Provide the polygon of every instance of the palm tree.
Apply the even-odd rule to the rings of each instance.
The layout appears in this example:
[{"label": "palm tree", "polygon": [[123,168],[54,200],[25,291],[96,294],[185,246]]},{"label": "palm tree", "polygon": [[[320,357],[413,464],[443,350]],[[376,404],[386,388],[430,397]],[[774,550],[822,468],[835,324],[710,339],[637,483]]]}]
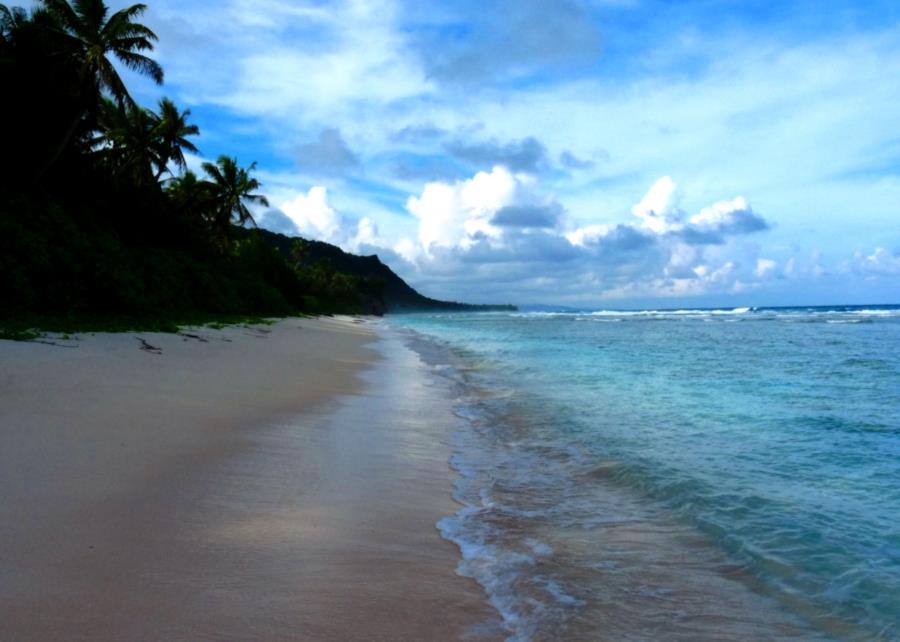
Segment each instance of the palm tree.
[{"label": "palm tree", "polygon": [[186,137],[199,135],[199,128],[195,125],[187,123],[187,119],[190,115],[190,110],[179,111],[176,105],[170,100],[165,98],[160,101],[159,106],[157,133],[158,139],[158,155],[163,162],[157,172],[155,178],[159,180],[170,164],[175,164],[180,170],[185,170],[187,165],[184,154],[184,150],[197,153],[199,149]]},{"label": "palm tree", "polygon": [[[77,65],[79,89],[88,97],[105,91],[121,104],[135,105],[112,61],[110,55],[128,68],[150,77],[158,84],[163,84],[163,70],[159,64],[142,53],[153,49],[158,38],[152,30],[136,21],[146,10],[146,4],[136,4],[110,15],[104,0],[45,0],[40,0],[40,7],[53,17],[65,49],[60,53],[71,57]],[[77,113],[59,145],[40,172],[39,178],[53,165],[71,142],[80,123],[87,113],[94,99],[92,97]]]},{"label": "palm tree", "polygon": [[157,182],[173,163],[183,170],[187,168],[183,150],[199,151],[186,137],[199,134],[199,127],[185,123],[190,110],[180,111],[170,99],[160,100],[160,114],[155,113],[145,108],[131,107],[108,98],[102,98],[98,115],[98,135],[91,140],[92,148],[118,173],[128,170],[137,185],[145,185],[149,175]]},{"label": "palm tree", "polygon": [[159,130],[161,122],[159,117],[151,111],[140,107],[130,107],[107,98],[101,102],[98,118],[100,132],[92,141],[94,149],[118,177],[127,177],[136,187],[144,187],[155,183],[155,175],[165,170],[166,160],[159,154],[160,142]]},{"label": "palm tree", "polygon": [[180,210],[188,214],[197,214],[199,218],[211,202],[211,183],[201,179],[192,171],[188,170],[180,175],[172,178],[166,182],[166,191],[172,203]]},{"label": "palm tree", "polygon": [[[209,232],[212,225],[212,217],[210,213],[214,211],[212,207],[211,190],[212,184],[199,178],[194,172],[188,170],[183,173],[166,181],[165,186],[165,192],[171,204],[187,223],[191,224],[192,229],[203,230],[202,237],[205,242],[211,239]],[[218,240],[213,236],[213,240]]]},{"label": "palm tree", "polygon": [[202,165],[204,171],[210,178],[210,197],[214,204],[212,225],[214,230],[223,246],[227,246],[229,242],[229,235],[232,222],[243,226],[248,220],[255,225],[255,221],[244,201],[269,206],[268,201],[264,195],[252,193],[260,187],[260,183],[250,175],[256,168],[255,162],[245,169],[239,167],[236,159],[223,155],[218,158],[215,164],[207,162]]}]

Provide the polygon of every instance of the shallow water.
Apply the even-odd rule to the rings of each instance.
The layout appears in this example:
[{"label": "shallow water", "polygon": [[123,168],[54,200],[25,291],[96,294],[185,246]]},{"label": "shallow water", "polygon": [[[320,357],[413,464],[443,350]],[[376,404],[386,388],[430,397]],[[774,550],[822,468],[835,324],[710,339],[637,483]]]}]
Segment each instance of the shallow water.
[{"label": "shallow water", "polygon": [[514,640],[560,637],[602,639],[898,639],[900,629],[900,307],[869,307],[574,313],[423,314],[394,317],[394,325],[411,331],[409,342],[451,387],[460,424],[454,436],[452,466],[459,472],[456,494],[464,508],[438,523],[443,534],[463,550],[462,573],[476,578],[487,590]]}]

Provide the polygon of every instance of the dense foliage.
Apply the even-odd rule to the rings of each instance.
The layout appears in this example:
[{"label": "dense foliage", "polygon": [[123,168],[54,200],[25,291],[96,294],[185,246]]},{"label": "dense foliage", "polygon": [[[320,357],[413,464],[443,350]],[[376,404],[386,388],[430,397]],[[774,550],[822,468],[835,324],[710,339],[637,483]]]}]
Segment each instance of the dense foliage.
[{"label": "dense foliage", "polygon": [[0,319],[61,318],[183,318],[223,314],[269,315],[311,311],[369,311],[380,298],[378,281],[340,274],[324,263],[309,264],[300,249],[292,257],[277,251],[257,233],[235,235],[236,226],[254,223],[250,204],[268,205],[253,174],[255,163],[243,168],[235,158],[224,156],[202,165],[202,177],[186,169],[185,153],[198,151],[191,139],[200,134],[189,113],[165,98],[151,109],[136,104],[116,69],[119,64],[163,84],[163,69],[149,56],[158,37],[139,20],[147,8],[140,3],[114,13],[100,0],[41,0],[32,11],[0,5],[0,81],[5,97],[0,103],[4,140],[0,169]]}]

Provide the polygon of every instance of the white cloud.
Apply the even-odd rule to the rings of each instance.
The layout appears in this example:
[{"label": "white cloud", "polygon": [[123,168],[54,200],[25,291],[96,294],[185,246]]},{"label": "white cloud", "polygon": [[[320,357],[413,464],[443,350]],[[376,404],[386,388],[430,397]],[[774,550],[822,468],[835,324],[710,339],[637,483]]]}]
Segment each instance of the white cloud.
[{"label": "white cloud", "polygon": [[[715,292],[747,291],[760,276],[768,277],[767,259],[757,259],[754,248],[736,245],[738,236],[767,228],[764,221],[753,213],[745,197],[716,202],[690,217],[676,207],[676,184],[669,176],[658,180],[631,210],[641,222],[633,224],[590,223],[576,227],[566,218],[563,206],[551,195],[542,194],[536,177],[512,173],[504,167],[496,167],[490,172],[478,172],[473,178],[452,183],[428,182],[419,195],[408,198],[407,207],[417,220],[417,243],[407,236],[394,243],[392,250],[410,262],[408,277],[429,287],[448,287],[448,280],[464,272],[466,287],[479,289],[499,279],[524,291],[543,289],[558,298],[566,296],[600,299],[642,296],[646,297],[699,296]],[[753,215],[754,226],[746,227],[740,217]],[[547,227],[544,217],[549,211],[558,217]]]},{"label": "white cloud", "polygon": [[299,193],[293,200],[280,203],[279,207],[294,223],[301,235],[338,244],[344,231],[342,217],[327,203],[327,188],[323,186],[312,186],[307,193]]},{"label": "white cloud", "polygon": [[670,176],[665,176],[657,180],[641,200],[632,209],[632,213],[642,220],[642,226],[657,234],[662,234],[681,224],[682,214],[675,205],[675,197],[676,185]]},{"label": "white cloud", "polygon": [[355,113],[360,104],[386,104],[409,97],[428,95],[433,86],[411,53],[403,31],[398,25],[399,7],[392,1],[373,3],[362,0],[343,0],[323,6],[268,0],[260,4],[234,0],[225,4],[200,2],[187,4],[161,0],[154,4],[154,17],[161,37],[160,56],[163,63],[172,68],[171,79],[192,94],[192,102],[220,105],[249,116],[279,119],[274,128],[297,130],[298,124],[329,120]]},{"label": "white cloud", "polygon": [[758,258],[755,273],[758,278],[763,279],[768,279],[774,275],[777,267],[777,262],[773,260],[764,258]]},{"label": "white cloud", "polygon": [[420,197],[411,196],[407,203],[407,209],[420,220],[418,238],[422,246],[427,250],[434,244],[449,246],[455,245],[462,239],[465,220],[465,212],[462,206],[459,192],[454,186],[436,182],[426,185]]},{"label": "white cloud", "polygon": [[393,249],[395,252],[409,262],[414,263],[418,261],[421,255],[421,246],[411,239],[406,237],[400,239],[394,244]]},{"label": "white cloud", "polygon": [[591,243],[595,243],[600,239],[607,236],[611,229],[609,225],[603,224],[593,224],[578,228],[573,231],[566,233],[565,237],[572,245],[576,246],[583,247]]},{"label": "white cloud", "polygon": [[891,276],[900,275],[900,253],[892,253],[882,247],[878,247],[870,255],[864,255],[858,251],[855,255],[854,259],[850,266],[851,270],[869,276]]},{"label": "white cloud", "polygon": [[418,219],[418,238],[425,254],[430,255],[434,246],[470,248],[478,241],[485,238],[500,241],[505,231],[492,223],[492,219],[505,207],[547,202],[532,192],[536,181],[526,174],[514,174],[504,167],[498,165],[490,172],[479,172],[469,179],[451,184],[440,182],[427,182],[420,196],[411,196],[407,202],[407,210]]},{"label": "white cloud", "polygon": [[690,274],[701,279],[708,275],[708,267],[702,263],[703,259],[703,255],[701,249],[696,246],[689,245],[684,243],[676,242],[671,245],[669,262],[666,266],[665,271],[666,276],[674,278],[684,278]]},{"label": "white cloud", "polygon": [[746,211],[750,209],[749,205],[744,197],[739,196],[732,200],[720,201],[708,207],[701,209],[698,214],[691,216],[689,220],[691,224],[708,228],[718,228],[729,225],[733,222],[735,212]]},{"label": "white cloud", "polygon": [[292,199],[281,202],[277,211],[287,217],[295,226],[295,230],[285,230],[277,224],[280,218],[269,213],[261,219],[262,226],[272,228],[273,230],[331,243],[351,252],[359,251],[361,247],[385,246],[386,241],[381,237],[377,223],[372,218],[363,217],[358,220],[344,216],[330,204],[327,187],[319,185],[311,187],[307,192],[297,193]]},{"label": "white cloud", "polygon": [[367,217],[362,217],[357,224],[356,233],[351,242],[351,246],[357,248],[362,245],[376,245],[381,242],[378,227],[375,221]]}]

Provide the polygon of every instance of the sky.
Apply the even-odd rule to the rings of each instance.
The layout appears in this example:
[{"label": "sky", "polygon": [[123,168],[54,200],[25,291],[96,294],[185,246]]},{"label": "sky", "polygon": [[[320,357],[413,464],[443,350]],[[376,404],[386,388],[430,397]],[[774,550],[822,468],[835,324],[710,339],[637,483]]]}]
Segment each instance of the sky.
[{"label": "sky", "polygon": [[900,303],[900,3],[858,0],[683,0],[347,0],[151,0],[143,21],[161,37],[154,55],[167,71],[163,88],[128,74],[131,92],[146,105],[166,95],[190,110],[202,132],[193,166],[224,153],[258,165],[257,175],[272,206],[256,212],[260,227],[330,242],[357,253],[375,254],[420,291],[432,297],[473,302],[539,303],[601,308],[858,303]]}]

